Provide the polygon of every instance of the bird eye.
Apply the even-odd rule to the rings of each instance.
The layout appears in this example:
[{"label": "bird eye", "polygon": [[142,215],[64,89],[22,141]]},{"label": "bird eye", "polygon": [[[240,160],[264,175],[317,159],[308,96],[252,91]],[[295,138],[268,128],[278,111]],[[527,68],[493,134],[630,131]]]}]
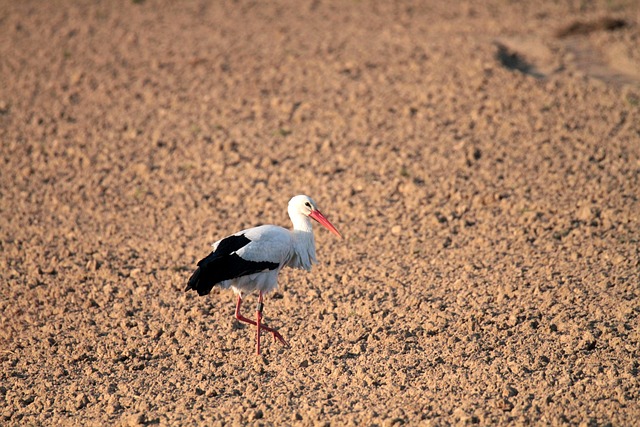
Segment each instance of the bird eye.
[{"label": "bird eye", "polygon": [[306,207],[311,208],[312,207],[310,203],[311,202],[306,202],[305,205]]}]

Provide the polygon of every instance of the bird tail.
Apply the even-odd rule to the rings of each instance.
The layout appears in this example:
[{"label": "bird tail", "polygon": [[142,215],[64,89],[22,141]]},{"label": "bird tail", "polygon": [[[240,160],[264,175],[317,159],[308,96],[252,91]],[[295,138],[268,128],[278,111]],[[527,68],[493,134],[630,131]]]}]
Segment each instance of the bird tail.
[{"label": "bird tail", "polygon": [[197,268],[191,276],[184,291],[195,290],[201,296],[209,294],[216,282],[208,272],[210,267],[209,264],[216,258],[213,252],[210,255],[200,261]]},{"label": "bird tail", "polygon": [[201,275],[201,271],[200,267],[197,267],[197,268],[191,276],[189,280],[185,289],[185,291],[187,291],[193,289],[193,290],[197,290],[198,284],[200,280]]}]

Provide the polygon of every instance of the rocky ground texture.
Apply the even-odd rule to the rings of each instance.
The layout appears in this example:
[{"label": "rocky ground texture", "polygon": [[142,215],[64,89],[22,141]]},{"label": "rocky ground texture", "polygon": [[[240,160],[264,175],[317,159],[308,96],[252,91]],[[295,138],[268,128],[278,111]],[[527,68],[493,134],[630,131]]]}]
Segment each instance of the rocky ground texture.
[{"label": "rocky ground texture", "polygon": [[[450,2],[296,1],[1,1],[0,15],[0,425],[436,425],[463,424],[633,425],[640,416],[640,49],[640,13],[637,1]],[[266,296],[265,316],[292,344],[286,349],[265,335],[263,356],[254,356],[254,331],[234,321],[234,294],[216,289],[207,298],[183,291],[189,275],[212,242],[229,233],[264,222],[290,226],[285,206],[292,195],[310,194],[347,239],[316,229],[319,263],[311,273],[283,270],[278,291]],[[249,315],[256,301],[252,295],[245,304]]]}]

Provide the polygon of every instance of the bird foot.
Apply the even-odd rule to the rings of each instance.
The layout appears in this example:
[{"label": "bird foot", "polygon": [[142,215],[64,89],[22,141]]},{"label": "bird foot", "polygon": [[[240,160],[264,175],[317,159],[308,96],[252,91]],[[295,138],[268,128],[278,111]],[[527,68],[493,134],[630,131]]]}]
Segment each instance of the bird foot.
[{"label": "bird foot", "polygon": [[274,339],[279,341],[282,345],[286,347],[290,347],[290,346],[280,333],[276,330],[261,323],[261,317],[262,319],[261,312],[258,318],[258,327],[259,329],[257,334],[259,338],[260,332],[260,330],[264,330],[273,334]]},{"label": "bird foot", "polygon": [[282,345],[286,347],[290,347],[290,345],[288,343],[282,336],[279,332],[275,330],[271,330],[270,332],[272,332],[274,339],[278,340]]}]

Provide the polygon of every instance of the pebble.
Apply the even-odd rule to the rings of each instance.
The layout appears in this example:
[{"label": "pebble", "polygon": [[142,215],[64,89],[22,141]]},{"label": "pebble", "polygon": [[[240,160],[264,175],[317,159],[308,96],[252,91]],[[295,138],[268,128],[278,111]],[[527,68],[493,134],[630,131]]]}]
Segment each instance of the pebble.
[{"label": "pebble", "polygon": [[130,427],[135,427],[146,424],[146,418],[144,414],[132,414],[127,417],[126,421],[126,425]]}]

